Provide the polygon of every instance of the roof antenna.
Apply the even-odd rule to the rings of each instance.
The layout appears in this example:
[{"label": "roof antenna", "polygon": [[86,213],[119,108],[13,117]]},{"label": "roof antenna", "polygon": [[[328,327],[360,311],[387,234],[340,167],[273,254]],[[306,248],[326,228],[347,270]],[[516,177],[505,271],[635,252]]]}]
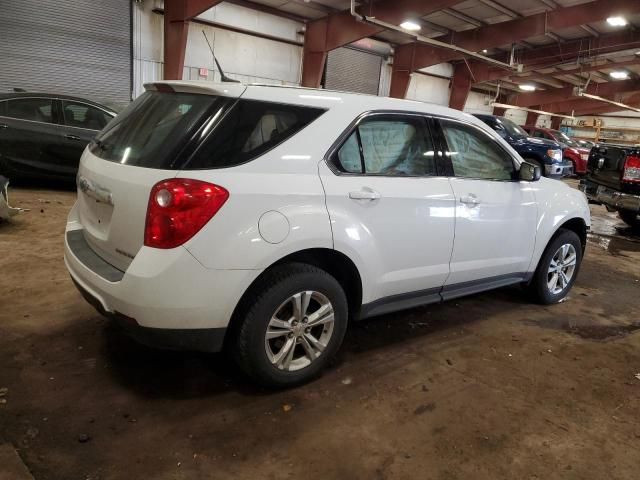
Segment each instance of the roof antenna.
[{"label": "roof antenna", "polygon": [[207,43],[211,52],[216,66],[219,71],[221,78],[221,82],[230,83],[240,83],[240,81],[226,76],[221,67],[216,57],[215,56],[214,51],[211,44],[208,39],[204,30],[202,30],[203,36],[204,36]]}]

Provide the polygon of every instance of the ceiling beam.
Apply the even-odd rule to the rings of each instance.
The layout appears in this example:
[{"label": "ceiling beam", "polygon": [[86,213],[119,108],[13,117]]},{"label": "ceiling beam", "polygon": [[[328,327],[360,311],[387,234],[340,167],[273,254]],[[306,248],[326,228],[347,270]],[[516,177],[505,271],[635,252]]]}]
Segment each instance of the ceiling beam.
[{"label": "ceiling beam", "polygon": [[[579,60],[582,58],[599,56],[623,50],[640,48],[640,31],[634,30],[627,30],[619,32],[603,35],[599,37],[586,37],[566,42],[566,44],[541,47],[530,51],[519,51],[518,61],[524,64],[525,71],[530,70],[554,67],[557,65]],[[467,60],[476,82],[495,80],[513,75],[513,73],[506,70],[490,66],[484,63],[473,60]],[[493,57],[504,61],[508,61],[507,55]],[[563,72],[554,72],[553,75],[561,75]]]},{"label": "ceiling beam", "polygon": [[[349,10],[344,10],[307,23],[303,51],[302,86],[319,88],[328,52],[366,37],[374,36],[384,31],[383,27],[358,21],[351,15]],[[363,9],[368,16],[373,16],[388,23],[398,25],[408,17],[421,17],[456,4],[461,0],[432,0],[428,2],[421,0],[383,0],[367,4]]]},{"label": "ceiling beam", "polygon": [[[538,92],[522,93],[509,98],[509,103],[517,106],[526,107],[564,101],[574,97],[573,87],[565,87],[557,89],[550,89]],[[640,90],[640,80],[625,80],[623,81],[607,82],[598,84],[592,82],[585,90],[586,93],[602,96],[612,96],[624,92]]]},{"label": "ceiling beam", "polygon": [[[452,33],[445,41],[453,43],[468,50],[475,51],[509,45],[528,38],[544,35],[552,35],[557,41],[561,41],[568,45],[576,42],[565,42],[552,31],[603,20],[612,14],[631,14],[640,12],[640,2],[629,2],[629,0],[595,0],[588,4],[584,4],[568,7],[562,7],[555,10],[498,23],[483,26],[479,28]],[[433,65],[458,59],[465,58],[460,53],[430,45],[416,43],[413,71]],[[530,52],[534,53],[548,47],[543,47]],[[398,48],[413,48],[404,45]],[[560,50],[564,50],[564,44]]]}]

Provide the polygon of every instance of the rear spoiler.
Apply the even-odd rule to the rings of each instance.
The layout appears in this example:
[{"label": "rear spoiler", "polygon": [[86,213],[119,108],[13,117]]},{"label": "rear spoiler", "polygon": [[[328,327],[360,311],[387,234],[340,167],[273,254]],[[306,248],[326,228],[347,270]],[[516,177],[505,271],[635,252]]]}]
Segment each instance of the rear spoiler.
[{"label": "rear spoiler", "polygon": [[164,81],[144,84],[145,91],[155,91],[169,93],[176,93],[174,92],[187,93],[204,94],[231,97],[240,97],[246,89],[246,85],[238,83],[217,83],[201,81],[200,82],[188,81]]}]

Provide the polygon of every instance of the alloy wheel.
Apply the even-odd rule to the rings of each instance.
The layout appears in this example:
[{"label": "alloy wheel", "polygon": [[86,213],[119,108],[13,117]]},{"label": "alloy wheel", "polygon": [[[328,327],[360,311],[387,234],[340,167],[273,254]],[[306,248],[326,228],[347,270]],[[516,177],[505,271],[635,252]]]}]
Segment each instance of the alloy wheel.
[{"label": "alloy wheel", "polygon": [[280,370],[291,371],[299,370],[308,366],[320,356],[326,348],[331,338],[334,328],[334,309],[328,298],[320,292],[314,291],[303,291],[293,295],[283,302],[275,311],[270,320],[265,333],[265,348],[269,361]]},{"label": "alloy wheel", "polygon": [[551,259],[548,270],[547,281],[547,285],[549,290],[553,295],[557,295],[563,292],[568,286],[575,272],[577,260],[577,254],[575,248],[572,244],[563,244],[556,252]]}]

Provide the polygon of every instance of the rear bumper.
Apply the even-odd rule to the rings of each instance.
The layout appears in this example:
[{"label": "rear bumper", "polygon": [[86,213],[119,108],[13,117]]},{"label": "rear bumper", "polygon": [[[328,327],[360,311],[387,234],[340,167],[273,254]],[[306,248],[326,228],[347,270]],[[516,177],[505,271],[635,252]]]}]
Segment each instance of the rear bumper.
[{"label": "rear bumper", "polygon": [[568,161],[563,161],[562,163],[544,164],[545,172],[545,176],[550,177],[562,177],[574,174],[572,162]]},{"label": "rear bumper", "polygon": [[227,328],[172,329],[144,327],[138,324],[136,320],[118,312],[109,312],[105,311],[100,301],[94,297],[72,278],[73,282],[86,301],[93,306],[100,313],[112,321],[124,332],[139,343],[155,348],[175,350],[187,350],[209,352],[218,352],[222,350]]},{"label": "rear bumper", "polygon": [[168,251],[142,247],[120,279],[114,269],[89,249],[84,251],[73,238],[79,223],[71,221],[65,236],[65,263],[74,282],[87,301],[105,316],[113,319],[132,335],[143,343],[168,348],[184,348],[209,351],[216,351],[222,344],[224,334],[236,306],[243,294],[260,272],[256,270],[216,270],[204,268],[183,246]]},{"label": "rear bumper", "polygon": [[628,194],[613,190],[585,179],[580,182],[579,189],[584,192],[587,197],[591,202],[603,204],[613,209],[620,210],[619,209],[640,212],[640,195]]}]

